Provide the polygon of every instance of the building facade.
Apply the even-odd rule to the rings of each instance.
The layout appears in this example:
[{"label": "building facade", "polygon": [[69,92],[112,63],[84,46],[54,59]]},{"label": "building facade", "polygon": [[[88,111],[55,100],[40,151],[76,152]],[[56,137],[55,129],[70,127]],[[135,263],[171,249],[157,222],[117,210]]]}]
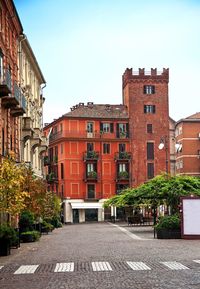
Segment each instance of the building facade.
[{"label": "building facade", "polygon": [[[112,207],[110,212],[103,208],[103,202],[108,198],[118,193],[127,187],[136,187],[163,172],[170,173],[170,167],[174,165],[174,159],[172,163],[170,144],[172,135],[169,131],[168,94],[168,86],[169,70],[165,69],[159,73],[154,69],[147,73],[144,69],[140,69],[135,75],[131,69],[127,69],[123,76],[123,105],[97,105],[90,102],[86,104],[81,103],[72,107],[70,112],[44,127],[45,134],[49,139],[49,150],[45,160],[47,171],[47,180],[49,184],[49,189],[56,191],[61,197],[63,201],[64,217],[64,222],[82,222],[92,220],[102,221],[112,215],[119,217],[120,211]],[[165,146],[162,150],[158,149],[160,142]]]},{"label": "building facade", "polygon": [[176,148],[176,174],[181,175],[187,175],[196,176],[200,177],[200,112],[185,118],[178,121],[175,126]]},{"label": "building facade", "polygon": [[44,136],[42,131],[43,127],[43,105],[44,99],[42,95],[42,84],[44,87],[45,81],[36,59],[26,36],[23,32],[23,28],[14,4],[13,0],[2,0],[0,3],[0,153],[1,157],[6,157],[12,153],[12,157],[18,162],[23,162],[27,163],[33,168],[35,175],[41,177],[43,176],[42,168],[42,160],[41,155],[47,147]]}]

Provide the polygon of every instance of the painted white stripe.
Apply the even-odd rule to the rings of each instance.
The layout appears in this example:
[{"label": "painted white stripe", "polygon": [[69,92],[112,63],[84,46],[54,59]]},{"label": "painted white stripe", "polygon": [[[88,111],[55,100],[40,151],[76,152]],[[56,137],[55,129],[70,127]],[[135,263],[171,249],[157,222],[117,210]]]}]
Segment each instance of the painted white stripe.
[{"label": "painted white stripe", "polygon": [[149,239],[144,239],[132,233],[124,228],[121,227],[115,224],[110,224],[116,227],[120,230],[122,231],[130,237],[135,240],[147,240]]},{"label": "painted white stripe", "polygon": [[142,262],[133,262],[127,261],[127,263],[131,268],[133,270],[151,270],[151,268],[144,263]]},{"label": "painted white stripe", "polygon": [[14,273],[15,274],[33,274],[35,272],[39,265],[23,265],[19,267]]},{"label": "painted white stripe", "polygon": [[3,267],[5,266],[0,266],[0,271]]},{"label": "painted white stripe", "polygon": [[109,263],[107,262],[92,262],[92,267],[93,271],[112,271],[112,269]]},{"label": "painted white stripe", "polygon": [[56,266],[54,272],[73,272],[74,270],[74,263],[72,262],[68,263],[56,263]]},{"label": "painted white stripe", "polygon": [[200,264],[200,260],[192,260],[195,262]]},{"label": "painted white stripe", "polygon": [[174,261],[172,262],[160,262],[163,264],[167,267],[173,270],[182,270],[189,269],[189,268],[178,262]]}]

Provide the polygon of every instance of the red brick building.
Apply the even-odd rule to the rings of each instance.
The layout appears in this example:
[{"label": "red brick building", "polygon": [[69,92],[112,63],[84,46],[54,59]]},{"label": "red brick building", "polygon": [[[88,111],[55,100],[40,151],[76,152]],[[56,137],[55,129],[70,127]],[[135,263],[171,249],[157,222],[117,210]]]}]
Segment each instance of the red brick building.
[{"label": "red brick building", "polygon": [[0,154],[4,156],[5,155],[9,154],[10,151],[14,152],[17,160],[19,160],[20,156],[20,147],[19,116],[25,112],[25,99],[23,95],[19,86],[18,57],[18,51],[20,43],[22,33],[23,29],[21,23],[14,5],[13,1],[1,1],[0,6],[0,143],[1,141],[0,150]]},{"label": "red brick building", "polygon": [[[123,76],[123,105],[97,105],[90,102],[85,105],[81,103],[72,107],[71,111],[45,127],[44,130],[49,139],[49,152],[45,160],[47,167],[47,179],[50,189],[56,191],[63,198],[64,222],[72,222],[94,220],[102,221],[111,214],[119,216],[119,212],[114,211],[108,212],[102,206],[104,200],[118,193],[123,189],[131,186],[135,187],[163,171],[169,171],[170,150],[169,145],[168,83],[168,68],[159,73],[153,68],[150,73],[145,73],[144,69],[140,69],[135,75],[131,69],[127,69]],[[158,150],[161,140],[165,146],[163,150]]]},{"label": "red brick building", "polygon": [[177,146],[176,153],[176,174],[183,175],[200,176],[200,112],[180,120],[176,123],[175,128],[175,133]]}]

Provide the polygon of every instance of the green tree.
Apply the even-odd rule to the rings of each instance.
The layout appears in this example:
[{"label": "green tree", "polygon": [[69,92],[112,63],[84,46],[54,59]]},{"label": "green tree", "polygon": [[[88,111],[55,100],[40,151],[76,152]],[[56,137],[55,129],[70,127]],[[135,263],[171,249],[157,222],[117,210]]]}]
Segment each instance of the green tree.
[{"label": "green tree", "polygon": [[25,207],[25,198],[29,196],[28,195],[27,192],[23,190],[23,184],[24,180],[23,171],[21,165],[17,165],[11,158],[5,158],[1,164],[0,167],[0,210],[3,214],[7,214],[7,221],[8,223],[10,221],[10,217],[16,217],[16,215],[20,213]]}]

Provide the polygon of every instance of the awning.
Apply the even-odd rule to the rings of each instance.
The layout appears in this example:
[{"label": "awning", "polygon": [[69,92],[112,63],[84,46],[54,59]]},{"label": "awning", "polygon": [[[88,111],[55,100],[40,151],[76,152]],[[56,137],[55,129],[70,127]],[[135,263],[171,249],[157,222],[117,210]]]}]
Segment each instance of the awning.
[{"label": "awning", "polygon": [[103,203],[95,202],[71,202],[72,209],[95,209],[102,208]]}]

